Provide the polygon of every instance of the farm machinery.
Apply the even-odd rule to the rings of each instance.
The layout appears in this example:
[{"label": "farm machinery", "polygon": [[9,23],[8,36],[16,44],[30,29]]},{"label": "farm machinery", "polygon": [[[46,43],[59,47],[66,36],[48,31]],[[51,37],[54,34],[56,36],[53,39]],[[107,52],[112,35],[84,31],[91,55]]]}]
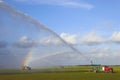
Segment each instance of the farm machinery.
[{"label": "farm machinery", "polygon": [[97,72],[95,73],[100,72],[104,72],[109,73],[109,72],[113,73],[113,68],[108,66],[103,66],[99,64],[92,64],[91,66],[91,70],[89,71],[93,72]]}]

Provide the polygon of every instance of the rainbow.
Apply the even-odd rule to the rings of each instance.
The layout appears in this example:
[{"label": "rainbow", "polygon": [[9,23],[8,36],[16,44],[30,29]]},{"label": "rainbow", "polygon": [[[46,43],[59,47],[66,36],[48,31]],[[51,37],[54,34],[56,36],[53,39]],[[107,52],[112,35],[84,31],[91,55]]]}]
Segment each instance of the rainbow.
[{"label": "rainbow", "polygon": [[28,64],[32,56],[33,50],[33,48],[31,48],[27,53],[27,55],[26,55],[22,65],[23,66],[29,65]]}]

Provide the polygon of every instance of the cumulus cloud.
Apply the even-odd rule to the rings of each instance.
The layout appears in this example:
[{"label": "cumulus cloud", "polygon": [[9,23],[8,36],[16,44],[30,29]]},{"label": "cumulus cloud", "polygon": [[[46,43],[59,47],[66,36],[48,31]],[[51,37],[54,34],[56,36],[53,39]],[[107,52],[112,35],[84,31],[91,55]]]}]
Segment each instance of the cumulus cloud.
[{"label": "cumulus cloud", "polygon": [[61,33],[60,37],[64,40],[69,44],[74,44],[72,45],[77,44],[77,35],[73,34]]},{"label": "cumulus cloud", "polygon": [[37,45],[36,41],[31,39],[26,36],[22,36],[15,44],[15,46],[23,48],[27,48],[36,46]]},{"label": "cumulus cloud", "polygon": [[41,43],[43,45],[61,45],[62,44],[61,40],[53,36],[50,36],[45,38],[38,43]]},{"label": "cumulus cloud", "polygon": [[0,48],[4,48],[7,47],[8,43],[7,45],[7,42],[3,41],[0,41]]},{"label": "cumulus cloud", "polygon": [[76,0],[29,0],[31,1],[27,0],[14,0],[17,1],[29,3],[30,3],[34,4],[32,3],[38,4],[42,4],[53,5],[62,6],[75,7],[86,9],[90,10],[91,9],[95,7],[91,4],[85,2],[81,2]]},{"label": "cumulus cloud", "polygon": [[64,44],[63,43],[60,39],[53,36],[51,36],[45,37],[39,40],[39,39],[34,40],[29,38],[30,37],[24,36],[23,36],[18,40],[16,41],[14,45],[21,48],[28,48],[33,47],[46,46],[52,45],[56,46]]},{"label": "cumulus cloud", "polygon": [[110,42],[116,43],[120,43],[120,32],[114,32],[111,36],[110,38],[106,39],[102,38],[102,37],[95,34],[96,33],[91,33],[85,36],[81,39],[81,43],[86,44],[91,44],[89,45],[96,44],[97,44],[105,42],[109,42],[112,43]]},{"label": "cumulus cloud", "polygon": [[110,38],[109,39],[110,42],[120,43],[120,32],[114,32]]},{"label": "cumulus cloud", "polygon": [[82,38],[81,41],[82,44],[87,44],[92,45],[101,43],[105,41],[102,37],[99,36],[92,32],[93,33],[90,33]]},{"label": "cumulus cloud", "polygon": [[[120,43],[120,32],[114,32],[110,38],[109,39],[105,39],[98,35],[92,32],[82,38],[81,39],[79,42],[78,39],[79,39],[77,35],[75,34],[62,33],[61,32],[60,37],[69,44],[74,45],[82,43],[81,44],[91,45],[95,45],[108,42]],[[39,46],[45,45],[43,46],[50,45],[56,45],[56,46],[60,45],[64,45],[64,44],[59,38],[52,36],[44,37],[43,39],[39,40],[35,40],[31,39],[26,36],[22,36],[15,44],[17,47],[21,47],[25,48]],[[3,41],[0,41],[0,47],[6,47],[7,45],[7,43]]]},{"label": "cumulus cloud", "polygon": [[[64,42],[61,42],[63,41],[58,38],[53,36],[49,36],[45,38],[44,38],[40,41],[39,42],[40,44],[45,45],[64,45]],[[61,32],[60,37],[69,44],[73,45],[77,44],[77,35],[74,34],[62,33]]]}]

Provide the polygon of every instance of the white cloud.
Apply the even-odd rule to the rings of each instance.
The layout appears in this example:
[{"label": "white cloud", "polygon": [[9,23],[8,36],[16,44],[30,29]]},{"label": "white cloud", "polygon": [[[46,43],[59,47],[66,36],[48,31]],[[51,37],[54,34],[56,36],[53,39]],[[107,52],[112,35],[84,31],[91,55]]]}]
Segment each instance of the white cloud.
[{"label": "white cloud", "polygon": [[37,42],[36,41],[31,39],[26,36],[22,36],[15,44],[15,46],[23,48],[27,48],[32,47],[37,45]]},{"label": "white cloud", "polygon": [[77,44],[77,35],[73,34],[61,33],[60,37],[68,43],[71,44]]},{"label": "white cloud", "polygon": [[104,42],[105,40],[101,37],[92,32],[93,33],[90,33],[82,38],[81,41],[81,43],[86,44],[93,45],[94,44],[98,44]]},{"label": "white cloud", "polygon": [[[48,36],[50,37],[43,38],[43,39],[39,41],[40,44],[45,45],[64,45],[64,42],[60,39],[56,37],[52,36]],[[74,34],[62,33],[60,35],[61,38],[69,44],[70,44],[74,45],[78,43],[77,40],[77,35]]]},{"label": "white cloud", "polygon": [[60,39],[52,36],[51,37],[47,37],[40,41],[41,44],[46,45],[61,45],[62,43]]},{"label": "white cloud", "polygon": [[34,4],[32,3],[37,4],[42,4],[53,5],[64,6],[73,7],[77,7],[90,10],[91,9],[95,7],[93,5],[88,3],[82,2],[75,0],[14,0],[17,1],[29,3],[30,3]]},{"label": "white cloud", "polygon": [[114,32],[110,38],[109,41],[111,42],[120,43],[120,32]]},{"label": "white cloud", "polygon": [[[35,40],[31,39],[30,38],[26,36],[24,36],[20,37],[20,38],[15,44],[15,46],[19,47],[26,48],[37,46],[42,46],[42,45],[46,46],[49,45],[47,46],[51,45],[55,45],[56,46],[61,45],[65,45],[63,41],[62,43],[62,40],[54,36],[51,36],[45,37],[39,40]],[[71,45],[77,44],[77,35],[67,34],[68,33],[63,33],[59,36],[69,44],[73,44]]]},{"label": "white cloud", "polygon": [[88,44],[97,44],[105,42],[109,42],[112,43],[110,42],[116,43],[120,43],[120,32],[114,32],[109,39],[105,39],[99,36],[94,33],[90,33],[82,38],[81,41],[81,43]]},{"label": "white cloud", "polygon": [[[78,36],[75,34],[62,33],[61,32],[60,37],[69,44],[76,45],[77,44],[81,44],[79,43],[89,45],[94,45],[103,43],[108,42],[120,43],[120,32],[114,32],[110,38],[105,40],[105,39],[98,35],[92,32],[82,38],[79,42],[78,40]],[[64,41],[63,43],[59,38],[52,36],[46,37],[40,40],[33,40],[27,37],[28,36],[23,36],[14,44],[18,47],[30,47],[44,45],[56,45],[56,46],[60,45],[64,45]],[[1,44],[2,46],[2,41]]]}]

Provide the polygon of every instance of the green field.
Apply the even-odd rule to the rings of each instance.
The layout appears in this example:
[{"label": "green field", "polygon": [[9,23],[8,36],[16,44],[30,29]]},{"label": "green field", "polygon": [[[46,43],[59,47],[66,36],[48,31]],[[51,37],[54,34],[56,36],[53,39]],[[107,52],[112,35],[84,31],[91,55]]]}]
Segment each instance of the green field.
[{"label": "green field", "polygon": [[[13,70],[1,70],[1,73],[3,72],[7,72],[5,73],[7,74],[0,74],[0,80],[120,80],[120,66],[113,66],[114,72],[115,73],[103,73],[103,72],[101,73],[89,72],[90,66],[67,66],[69,67],[59,68],[60,67],[54,68],[42,69],[38,69],[29,71]],[[13,72],[12,74],[10,73]]]}]

